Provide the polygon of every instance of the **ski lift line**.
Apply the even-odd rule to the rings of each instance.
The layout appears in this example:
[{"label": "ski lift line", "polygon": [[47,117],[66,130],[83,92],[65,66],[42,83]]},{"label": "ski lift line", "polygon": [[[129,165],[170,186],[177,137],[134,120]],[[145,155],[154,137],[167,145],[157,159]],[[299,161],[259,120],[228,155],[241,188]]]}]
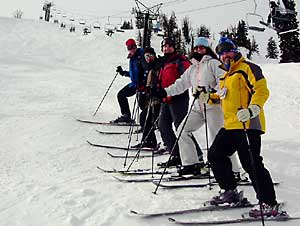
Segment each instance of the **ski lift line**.
[{"label": "ski lift line", "polygon": [[162,2],[161,5],[162,3],[162,7],[166,7],[167,6],[172,5],[178,2],[185,2],[189,0],[174,0],[172,1]]},{"label": "ski lift line", "polygon": [[193,12],[196,11],[203,10],[211,8],[219,7],[221,6],[230,5],[238,3],[248,1],[246,0],[237,0],[239,1],[224,2],[226,3],[218,4],[214,5],[200,8],[196,9],[189,10],[178,12],[175,13],[178,14]]}]

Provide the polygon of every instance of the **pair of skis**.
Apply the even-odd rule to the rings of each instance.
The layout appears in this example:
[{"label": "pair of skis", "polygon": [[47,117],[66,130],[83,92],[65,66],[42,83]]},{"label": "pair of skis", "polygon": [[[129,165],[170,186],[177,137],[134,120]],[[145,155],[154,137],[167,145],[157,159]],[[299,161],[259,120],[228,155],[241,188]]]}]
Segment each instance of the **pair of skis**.
[{"label": "pair of skis", "polygon": [[[173,215],[181,215],[191,213],[201,212],[214,211],[218,211],[234,209],[243,208],[249,208],[254,206],[254,204],[250,203],[246,198],[242,198],[240,202],[236,204],[211,205],[210,206],[209,201],[205,202],[203,206],[196,208],[187,209],[179,210],[167,211],[147,212],[149,213],[134,210],[130,210],[130,213],[137,216],[149,218]],[[240,218],[231,219],[213,220],[201,220],[197,219],[179,220],[173,217],[169,217],[168,220],[173,223],[177,224],[186,225],[210,225],[231,224],[262,221],[261,217],[253,218],[255,217],[250,217],[248,213],[246,214],[242,214]],[[288,215],[285,211],[283,211],[275,217],[269,216],[270,217],[264,216],[264,221],[280,221],[299,220],[300,217],[292,217]]]}]

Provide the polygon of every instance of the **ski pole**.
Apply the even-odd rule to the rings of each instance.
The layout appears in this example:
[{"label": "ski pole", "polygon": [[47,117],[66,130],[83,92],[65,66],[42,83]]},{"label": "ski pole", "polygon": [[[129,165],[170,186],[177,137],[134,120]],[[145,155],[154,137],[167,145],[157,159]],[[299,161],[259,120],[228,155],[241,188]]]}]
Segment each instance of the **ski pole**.
[{"label": "ski pole", "polygon": [[[138,151],[135,157],[129,166],[127,170],[127,172],[130,168],[135,159],[136,159],[137,155],[139,155],[139,150],[140,150],[144,142],[145,141],[142,141],[141,146],[141,147],[139,147]],[[127,152],[125,157],[124,166],[125,167],[126,167],[126,163],[128,155]],[[149,114],[150,104],[147,110],[147,114],[146,118],[147,118]],[[145,124],[142,132],[144,133],[145,129]],[[130,135],[132,134],[133,130],[131,130],[130,133]],[[130,136],[129,138],[131,140]],[[129,145],[128,148],[129,150]]]},{"label": "ski pole", "polygon": [[[145,139],[143,139],[141,143],[141,148],[140,146],[135,156],[131,162],[129,166],[126,171],[129,171],[133,163],[139,156],[142,149],[143,143],[144,145],[145,140],[147,140],[152,131],[155,129],[155,125],[157,122],[159,118],[158,116],[157,118],[154,122],[150,130],[146,136]],[[152,173],[154,170],[153,165],[154,153],[154,149],[152,152]]]},{"label": "ski pole", "polygon": [[158,183],[157,184],[157,185],[154,191],[153,192],[155,195],[156,193],[166,171],[169,165],[169,162],[175,149],[176,145],[177,145],[182,133],[185,126],[187,122],[189,116],[191,112],[195,102],[196,101],[198,97],[196,96],[195,96],[192,103],[187,115],[186,116],[185,121],[184,119],[183,125],[179,133],[173,146],[171,150],[170,155],[162,173]]},{"label": "ski pole", "polygon": [[[246,127],[245,122],[242,122],[247,144],[249,156],[252,169],[253,173],[253,182],[256,184],[258,196],[261,200],[261,189],[260,185],[258,181],[257,173],[255,168],[255,164],[253,156],[251,149],[250,142]],[[264,219],[262,204],[262,202],[263,201],[259,200],[260,209],[261,217],[261,221],[263,226],[265,226]]]},{"label": "ski pole", "polygon": [[[244,133],[246,138],[247,147],[249,155],[251,167],[252,167],[253,175],[253,183],[255,183],[257,188],[257,193],[260,200],[261,198],[261,192],[260,185],[258,181],[257,172],[256,172],[254,160],[253,155],[251,149],[249,137],[247,131],[245,122],[242,122],[243,128]],[[259,200],[260,211],[261,217],[262,226],[265,226],[264,218],[263,213],[262,202],[263,201]],[[241,86],[241,81],[239,78],[239,84],[240,102],[240,108],[237,109],[239,110],[243,108],[242,106],[241,99],[242,101]]]},{"label": "ski pole", "polygon": [[136,97],[134,102],[133,109],[133,115],[132,119],[133,119],[131,122],[129,131],[130,131],[129,135],[129,139],[127,149],[125,158],[124,163],[124,169],[126,166],[128,156],[129,148],[130,148],[131,140],[133,132],[133,128],[136,116],[136,111],[137,113],[136,107],[136,105],[138,109],[137,101],[137,97]]},{"label": "ski pole", "polygon": [[[204,117],[205,129],[206,145],[207,152],[209,151],[208,136],[208,130],[207,115],[207,110],[206,103],[204,103]],[[211,175],[211,170],[209,162],[208,163],[209,182],[209,190],[213,189],[212,188]]]},{"label": "ski pole", "polygon": [[117,72],[109,86],[104,95],[101,101],[93,115],[94,116],[95,116],[103,102],[107,94],[115,80],[118,74],[118,72]]}]

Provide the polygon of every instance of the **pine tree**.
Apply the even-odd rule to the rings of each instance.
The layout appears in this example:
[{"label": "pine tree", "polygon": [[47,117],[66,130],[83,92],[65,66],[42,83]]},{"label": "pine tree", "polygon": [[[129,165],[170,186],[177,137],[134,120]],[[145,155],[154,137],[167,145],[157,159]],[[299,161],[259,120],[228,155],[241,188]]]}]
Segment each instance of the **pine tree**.
[{"label": "pine tree", "polygon": [[249,51],[247,55],[247,58],[252,59],[252,55],[255,53],[259,54],[259,50],[258,45],[254,38],[254,36],[252,36],[252,41],[251,39]]},{"label": "pine tree", "polygon": [[185,17],[184,16],[182,29],[183,35],[187,44],[190,44],[191,40],[191,34],[190,36],[191,28],[190,22],[188,17]]},{"label": "pine tree", "polygon": [[236,35],[235,42],[239,47],[244,47],[248,49],[250,49],[250,41],[247,36],[248,36],[248,29],[246,25],[245,21],[242,20],[238,22],[238,26],[236,31]]},{"label": "pine tree", "polygon": [[177,27],[175,12],[173,11],[169,19],[168,28],[169,33],[169,37],[174,37],[176,34],[177,29],[178,31],[178,25]]},{"label": "pine tree", "polygon": [[294,0],[288,0],[287,3],[287,7],[291,12],[286,14],[282,14],[282,17],[273,21],[274,26],[282,31],[287,31],[291,30],[298,29],[298,30],[292,32],[282,33],[283,34],[278,33],[279,39],[280,44],[279,45],[281,53],[280,58],[280,63],[296,62],[300,62],[300,51],[299,30],[299,23],[297,19],[297,13],[295,9],[295,4]]},{"label": "pine tree", "polygon": [[201,25],[197,30],[197,37],[203,36],[202,37],[210,38],[211,34],[209,29],[204,25]]},{"label": "pine tree", "polygon": [[162,28],[164,32],[165,37],[166,36],[169,36],[168,31],[168,19],[166,15],[167,14],[161,14],[160,17],[160,21]]},{"label": "pine tree", "polygon": [[279,52],[277,46],[277,45],[274,39],[272,38],[274,37],[271,37],[268,39],[267,50],[266,58],[277,59],[278,57]]}]

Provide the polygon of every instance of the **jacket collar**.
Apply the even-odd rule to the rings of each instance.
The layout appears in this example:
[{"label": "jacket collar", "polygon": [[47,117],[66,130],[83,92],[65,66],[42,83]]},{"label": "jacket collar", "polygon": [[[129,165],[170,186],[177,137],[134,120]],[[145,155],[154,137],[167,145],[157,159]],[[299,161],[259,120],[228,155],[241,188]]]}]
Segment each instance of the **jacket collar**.
[{"label": "jacket collar", "polygon": [[228,72],[232,71],[233,67],[239,63],[243,60],[244,60],[244,58],[240,52],[238,52],[235,56],[230,62],[230,66],[228,70],[225,65],[222,63],[219,67],[224,70]]}]

